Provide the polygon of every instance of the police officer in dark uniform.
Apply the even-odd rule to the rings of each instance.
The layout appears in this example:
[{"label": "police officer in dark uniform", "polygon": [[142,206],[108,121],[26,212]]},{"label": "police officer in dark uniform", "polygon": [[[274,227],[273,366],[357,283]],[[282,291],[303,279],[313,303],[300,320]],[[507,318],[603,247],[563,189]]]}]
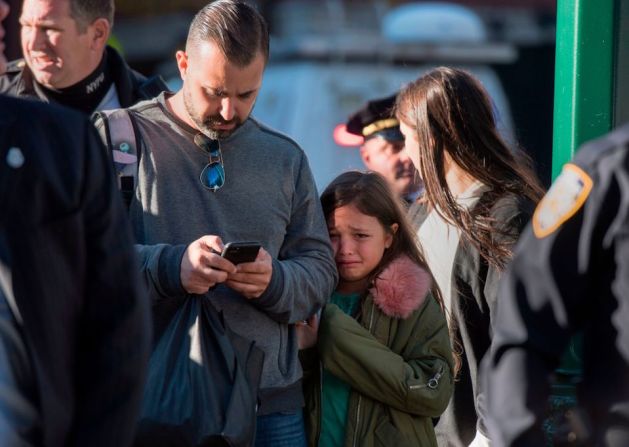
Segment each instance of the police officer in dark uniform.
[{"label": "police officer in dark uniform", "polygon": [[378,173],[386,179],[393,192],[402,198],[408,203],[413,203],[423,190],[423,186],[412,162],[404,150],[404,138],[399,128],[399,122],[393,112],[395,104],[396,94],[388,97],[370,100],[350,116],[346,124],[337,126],[334,132],[334,138],[336,143],[342,146],[360,146],[361,157],[367,169]]},{"label": "police officer in dark uniform", "polygon": [[531,223],[521,238],[514,258],[501,284],[492,346],[484,365],[484,382],[488,392],[487,410],[489,431],[496,446],[546,446],[542,424],[550,389],[549,380],[572,336],[578,332],[583,332],[583,378],[578,387],[579,410],[569,419],[573,431],[565,437],[576,445],[624,447],[629,446],[629,124],[603,137],[584,145],[573,161],[566,166],[536,210]]},{"label": "police officer in dark uniform", "polygon": [[18,97],[27,97],[60,104],[77,109],[89,114],[95,111],[130,106],[143,99],[148,99],[167,89],[165,82],[158,76],[148,79],[130,68],[115,49],[106,45],[113,23],[114,1],[86,2],[79,0],[24,0],[20,19],[23,59],[10,62],[4,75],[0,76],[0,93]]}]

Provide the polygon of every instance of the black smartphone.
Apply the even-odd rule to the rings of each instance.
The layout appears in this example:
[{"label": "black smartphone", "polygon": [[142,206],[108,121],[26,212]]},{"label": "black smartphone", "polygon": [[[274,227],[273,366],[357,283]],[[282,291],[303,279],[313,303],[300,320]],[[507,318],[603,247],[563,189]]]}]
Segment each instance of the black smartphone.
[{"label": "black smartphone", "polygon": [[223,250],[221,256],[233,263],[236,264],[247,262],[253,262],[256,258],[260,248],[261,244],[257,242],[244,241],[246,242],[230,242],[225,245]]}]

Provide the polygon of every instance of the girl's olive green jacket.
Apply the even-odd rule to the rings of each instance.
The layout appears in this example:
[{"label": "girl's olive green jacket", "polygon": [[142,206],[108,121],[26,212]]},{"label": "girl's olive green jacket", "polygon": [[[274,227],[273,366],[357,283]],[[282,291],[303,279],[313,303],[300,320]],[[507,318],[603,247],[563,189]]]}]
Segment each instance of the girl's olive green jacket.
[{"label": "girl's olive green jacket", "polygon": [[321,376],[322,366],[352,387],[347,416],[345,446],[377,446],[437,446],[432,421],[446,409],[453,389],[452,354],[446,319],[437,302],[430,293],[430,275],[408,258],[400,257],[393,261],[380,275],[362,303],[357,320],[347,315],[332,303],[323,309],[317,347],[302,352],[301,357],[304,368],[305,414],[309,443],[312,447],[318,444],[321,416]]}]

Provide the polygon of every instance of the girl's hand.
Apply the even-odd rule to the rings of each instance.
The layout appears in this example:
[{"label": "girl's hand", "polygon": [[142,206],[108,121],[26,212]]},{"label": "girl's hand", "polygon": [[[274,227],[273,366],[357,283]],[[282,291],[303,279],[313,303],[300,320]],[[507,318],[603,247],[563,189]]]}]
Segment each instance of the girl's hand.
[{"label": "girl's hand", "polygon": [[317,312],[308,319],[308,320],[295,323],[295,328],[297,336],[299,349],[301,350],[313,347],[317,344],[318,335],[319,321]]}]

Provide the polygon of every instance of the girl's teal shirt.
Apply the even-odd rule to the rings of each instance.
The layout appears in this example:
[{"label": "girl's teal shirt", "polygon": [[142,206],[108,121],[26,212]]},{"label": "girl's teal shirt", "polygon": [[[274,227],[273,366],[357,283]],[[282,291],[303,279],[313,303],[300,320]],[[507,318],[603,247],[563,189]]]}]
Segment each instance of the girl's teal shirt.
[{"label": "girl's teal shirt", "polygon": [[[345,434],[346,419],[349,399],[351,390],[351,386],[324,369],[322,379],[322,397],[321,432],[319,442],[319,447],[339,447],[343,445]],[[332,296],[329,303],[338,306],[341,311],[350,316],[354,315],[358,308],[360,301],[360,294],[356,293],[347,295],[336,292]]]}]

